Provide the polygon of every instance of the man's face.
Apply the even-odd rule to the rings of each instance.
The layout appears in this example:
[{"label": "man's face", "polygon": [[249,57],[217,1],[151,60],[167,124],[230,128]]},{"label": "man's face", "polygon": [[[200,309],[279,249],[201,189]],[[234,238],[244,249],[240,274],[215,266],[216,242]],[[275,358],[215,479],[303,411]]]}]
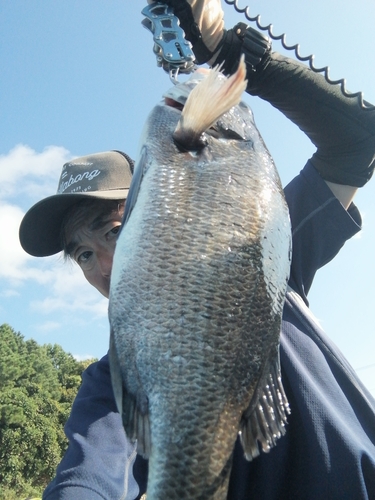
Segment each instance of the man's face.
[{"label": "man's face", "polygon": [[90,216],[85,218],[84,222],[78,221],[66,229],[66,251],[77,263],[81,268],[88,282],[98,290],[103,295],[108,298],[110,285],[110,278],[117,236],[120,230],[122,217],[121,213],[117,212],[107,215],[98,215],[94,213]]}]

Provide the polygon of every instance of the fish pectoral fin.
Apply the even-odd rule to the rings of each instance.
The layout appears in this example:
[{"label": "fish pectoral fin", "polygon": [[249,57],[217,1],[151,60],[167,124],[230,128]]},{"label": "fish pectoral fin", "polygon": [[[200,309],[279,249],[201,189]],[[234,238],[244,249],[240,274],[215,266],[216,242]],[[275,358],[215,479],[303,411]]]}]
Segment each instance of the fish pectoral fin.
[{"label": "fish pectoral fin", "polygon": [[285,434],[286,430],[287,416],[290,412],[289,405],[282,385],[280,367],[279,352],[276,357],[268,363],[264,373],[262,385],[258,386],[250,405],[248,409],[244,413],[241,421],[240,438],[245,454],[246,459],[250,461],[260,454],[259,447],[267,453],[280,437]]},{"label": "fish pectoral fin", "polygon": [[110,344],[108,353],[110,370],[111,380],[114,396],[117,408],[121,415],[123,403],[123,384],[120,366],[118,359],[116,350],[114,342],[114,336],[111,328],[110,337]]},{"label": "fish pectoral fin", "polygon": [[119,412],[122,417],[123,424],[127,437],[132,441],[137,440],[137,452],[145,458],[148,458],[151,450],[151,441],[149,415],[149,408],[147,395],[141,390],[138,390],[136,397],[125,390],[115,345],[113,333],[111,329],[109,352],[109,358],[111,379],[116,405]]},{"label": "fish pectoral fin", "polygon": [[138,391],[136,396],[128,393],[124,393],[122,413],[123,424],[127,437],[132,440],[137,440],[137,453],[141,455],[145,458],[149,457],[151,449],[151,439],[149,413],[149,408],[147,395],[141,390]]}]

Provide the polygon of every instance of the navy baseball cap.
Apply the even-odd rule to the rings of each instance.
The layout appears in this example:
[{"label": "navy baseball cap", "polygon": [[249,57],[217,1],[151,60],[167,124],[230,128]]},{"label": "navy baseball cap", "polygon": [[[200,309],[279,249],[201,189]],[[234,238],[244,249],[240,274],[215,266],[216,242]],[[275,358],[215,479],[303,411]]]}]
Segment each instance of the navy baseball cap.
[{"label": "navy baseball cap", "polygon": [[74,159],[64,164],[58,186],[57,193],[38,202],[30,208],[22,219],[19,231],[20,242],[24,250],[31,255],[39,257],[52,255],[62,251],[61,232],[62,223],[68,209],[82,199],[93,198],[113,200],[122,200],[127,198],[132,176],[134,163],[132,159],[122,152],[118,151],[108,151],[85,156]]}]

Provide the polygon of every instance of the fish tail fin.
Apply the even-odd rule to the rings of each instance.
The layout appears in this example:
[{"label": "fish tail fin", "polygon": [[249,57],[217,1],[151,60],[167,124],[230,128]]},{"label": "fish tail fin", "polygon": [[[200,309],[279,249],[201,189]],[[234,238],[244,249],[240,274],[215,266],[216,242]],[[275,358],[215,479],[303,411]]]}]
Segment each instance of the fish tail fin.
[{"label": "fish tail fin", "polygon": [[287,416],[290,412],[289,405],[284,390],[281,379],[279,355],[277,352],[277,359],[270,363],[269,370],[269,374],[266,378],[263,385],[257,389],[256,400],[252,402],[251,407],[244,415],[241,424],[241,429],[240,438],[245,454],[246,459],[250,461],[260,454],[259,445],[264,452],[268,452],[280,437],[285,434],[286,430]]},{"label": "fish tail fin", "polygon": [[234,74],[227,78],[220,71],[221,67],[217,66],[209,71],[206,77],[193,89],[189,95],[185,105],[173,136],[177,141],[182,142],[177,138],[184,137],[190,137],[199,138],[221,116],[239,103],[242,95],[247,86],[246,73],[246,67],[244,59],[244,55],[242,55],[240,60],[238,69]]}]

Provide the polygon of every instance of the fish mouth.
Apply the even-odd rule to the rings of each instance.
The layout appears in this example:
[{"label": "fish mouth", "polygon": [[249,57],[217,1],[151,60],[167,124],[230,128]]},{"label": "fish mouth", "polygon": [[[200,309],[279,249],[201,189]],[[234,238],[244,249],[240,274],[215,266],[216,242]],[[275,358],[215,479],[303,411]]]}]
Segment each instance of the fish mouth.
[{"label": "fish mouth", "polygon": [[185,104],[189,95],[193,89],[199,83],[205,78],[205,73],[196,71],[185,82],[181,82],[166,91],[163,95],[164,102],[166,106],[182,111]]},{"label": "fish mouth", "polygon": [[170,107],[178,110],[182,112],[185,103],[182,103],[175,100],[169,97],[165,97],[164,102],[164,104],[168,107]]}]

